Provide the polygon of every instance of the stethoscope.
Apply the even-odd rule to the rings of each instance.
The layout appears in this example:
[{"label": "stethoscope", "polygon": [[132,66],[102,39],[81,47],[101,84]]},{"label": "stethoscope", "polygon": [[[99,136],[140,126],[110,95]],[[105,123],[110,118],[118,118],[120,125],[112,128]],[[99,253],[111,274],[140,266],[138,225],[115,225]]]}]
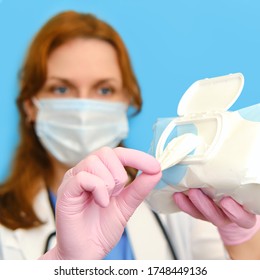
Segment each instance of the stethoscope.
[{"label": "stethoscope", "polygon": [[[159,217],[156,213],[152,211],[153,214],[158,224],[161,229],[169,247],[171,253],[174,260],[178,260],[177,256],[174,249],[167,232],[166,232],[165,228],[162,223],[160,218]],[[44,255],[53,245],[55,241],[56,243],[56,231],[55,231],[51,233],[47,237],[44,249]],[[53,196],[53,195],[48,189],[48,197],[49,201],[52,211],[54,219],[55,219],[55,202]]]},{"label": "stethoscope", "polygon": [[173,246],[170,240],[168,233],[167,233],[165,228],[162,223],[160,218],[159,218],[158,214],[152,211],[153,214],[162,231],[165,238],[169,247],[171,253],[174,260],[178,260],[178,259]]},{"label": "stethoscope", "polygon": [[[56,241],[56,231],[53,231],[53,232],[49,234],[46,240],[44,248],[44,254],[53,247],[53,245]],[[52,210],[54,221],[55,219],[55,201],[52,193],[47,189],[48,195],[49,204],[50,204]]]}]

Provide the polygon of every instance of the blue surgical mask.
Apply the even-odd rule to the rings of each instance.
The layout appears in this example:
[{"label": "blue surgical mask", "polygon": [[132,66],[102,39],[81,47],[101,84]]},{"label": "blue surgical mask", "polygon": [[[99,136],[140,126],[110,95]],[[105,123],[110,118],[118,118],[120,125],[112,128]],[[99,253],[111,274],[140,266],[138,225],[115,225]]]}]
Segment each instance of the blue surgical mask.
[{"label": "blue surgical mask", "polygon": [[69,166],[75,165],[86,156],[92,152],[104,146],[115,148],[121,141],[127,137],[128,133],[127,105],[122,102],[112,102],[95,100],[89,99],[67,98],[65,99],[35,99],[33,100],[38,109],[35,128],[37,136],[44,147],[59,161]]}]

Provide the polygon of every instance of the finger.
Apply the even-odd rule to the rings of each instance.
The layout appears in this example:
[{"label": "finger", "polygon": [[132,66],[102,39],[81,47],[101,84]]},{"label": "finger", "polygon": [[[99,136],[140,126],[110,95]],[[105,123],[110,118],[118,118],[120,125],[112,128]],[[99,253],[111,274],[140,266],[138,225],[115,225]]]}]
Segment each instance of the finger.
[{"label": "finger", "polygon": [[72,169],[72,174],[73,172],[74,176],[78,174],[80,172],[85,171],[94,175],[102,179],[105,183],[109,193],[111,194],[112,193],[115,186],[115,182],[113,176],[110,171],[100,158],[97,155],[93,154],[83,160]]},{"label": "finger", "polygon": [[93,199],[98,205],[102,207],[106,207],[109,203],[109,197],[108,190],[106,184],[102,179],[97,176],[84,171],[81,171],[74,176],[69,179],[58,191],[58,199],[62,201],[70,201],[72,208],[73,204],[76,207],[86,204],[86,198],[85,193],[87,194],[87,198]]},{"label": "finger", "polygon": [[224,226],[225,225],[231,222],[222,210],[217,206],[213,200],[206,195],[199,189],[189,189],[188,192],[189,199],[191,200],[194,205],[202,214],[207,220],[211,222],[218,227]]},{"label": "finger", "polygon": [[161,177],[161,172],[159,172],[159,173],[151,175],[144,173],[143,173],[136,177],[136,179],[123,190],[118,198],[117,197],[119,208],[120,206],[121,210],[128,214],[128,217],[130,217],[138,206],[139,206],[141,202],[143,202],[145,198],[148,194],[155,186],[159,181]]},{"label": "finger", "polygon": [[219,204],[221,208],[223,211],[231,221],[244,228],[250,228],[254,226],[256,222],[256,217],[254,214],[250,213],[243,209],[244,208],[240,205],[230,197],[226,197],[221,200]]},{"label": "finger", "polygon": [[188,196],[181,192],[177,192],[173,194],[173,198],[175,203],[178,207],[181,210],[197,219],[206,220],[206,219],[202,214],[194,205],[191,201]]},{"label": "finger", "polygon": [[115,148],[114,150],[119,159],[124,166],[128,166],[133,167],[144,172],[136,177],[134,181],[125,188],[117,199],[122,211],[126,211],[130,217],[134,211],[140,204],[159,181],[162,175],[160,165],[158,161],[152,156],[146,153],[139,151],[131,149],[121,148]]},{"label": "finger", "polygon": [[114,149],[114,151],[123,165],[123,166],[127,166],[135,168],[144,172],[144,173],[152,175],[161,172],[161,168],[159,162],[152,156],[144,152],[132,149],[131,149],[119,147]]},{"label": "finger", "polygon": [[118,195],[129,180],[128,175],[123,165],[119,159],[117,155],[113,149],[106,147],[103,148],[95,152],[94,154],[100,158],[100,159],[107,168],[111,174],[113,178],[115,186],[111,195],[114,196]]}]

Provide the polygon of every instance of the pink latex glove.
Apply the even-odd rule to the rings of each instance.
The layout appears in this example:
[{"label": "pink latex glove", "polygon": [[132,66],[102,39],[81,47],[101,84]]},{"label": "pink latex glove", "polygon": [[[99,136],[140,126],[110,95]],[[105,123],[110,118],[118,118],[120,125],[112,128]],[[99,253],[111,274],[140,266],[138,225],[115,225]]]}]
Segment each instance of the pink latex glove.
[{"label": "pink latex glove", "polygon": [[[155,158],[143,152],[131,149],[123,148],[103,148],[98,151],[90,155],[65,174],[62,184],[59,188],[57,198],[56,213],[57,245],[43,256],[39,259],[102,259],[116,244],[119,240],[122,234],[127,222],[136,209],[161,178],[161,169],[159,164]],[[135,180],[126,187],[128,180],[128,176],[123,166],[129,166],[143,171]]]},{"label": "pink latex glove", "polygon": [[181,210],[196,218],[211,222],[217,227],[224,244],[229,245],[235,245],[240,244],[250,239],[260,228],[260,217],[245,211],[242,206],[229,197],[225,197],[217,204],[199,189],[189,189],[185,194],[181,192],[174,193],[173,197],[174,201],[179,208]]}]

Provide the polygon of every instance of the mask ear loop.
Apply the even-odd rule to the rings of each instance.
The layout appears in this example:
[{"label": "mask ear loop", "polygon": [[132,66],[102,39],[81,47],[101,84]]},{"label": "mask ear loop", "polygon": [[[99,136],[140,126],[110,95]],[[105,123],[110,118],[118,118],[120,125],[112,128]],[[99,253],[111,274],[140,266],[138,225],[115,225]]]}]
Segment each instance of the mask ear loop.
[{"label": "mask ear loop", "polygon": [[169,136],[172,131],[176,126],[175,120],[172,120],[165,129],[162,134],[157,144],[155,156],[158,161],[160,162],[162,171],[177,164],[198,146],[201,142],[200,137],[192,133],[186,133],[180,136],[173,138],[167,145],[164,150],[165,144]]},{"label": "mask ear loop", "polygon": [[[25,123],[27,126],[31,126],[34,122],[33,118],[31,118],[30,114],[29,109],[27,109],[25,104],[23,104],[23,109],[25,113],[26,117],[25,119]],[[32,97],[30,101],[38,110],[40,106],[40,102],[34,97]]]},{"label": "mask ear loop", "polygon": [[32,100],[32,102],[36,107],[38,110],[41,106],[40,101],[35,97],[33,97]]}]

